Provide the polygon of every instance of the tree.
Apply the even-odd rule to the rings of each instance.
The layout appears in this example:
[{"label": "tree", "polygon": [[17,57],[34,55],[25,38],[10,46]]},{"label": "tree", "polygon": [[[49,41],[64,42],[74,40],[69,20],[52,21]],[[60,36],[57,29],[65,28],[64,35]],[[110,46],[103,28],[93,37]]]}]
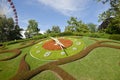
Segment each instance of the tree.
[{"label": "tree", "polygon": [[33,36],[38,35],[38,34],[40,30],[38,27],[38,23],[34,20],[29,20],[29,22],[28,20],[29,24],[26,30],[25,34],[26,38],[29,38]]},{"label": "tree", "polygon": [[45,33],[48,34],[52,32],[50,29],[47,29]]},{"label": "tree", "polygon": [[113,18],[110,22],[110,23],[106,29],[106,33],[113,34],[120,34],[120,19],[118,18]]},{"label": "tree", "polygon": [[74,26],[66,26],[65,28],[65,32],[74,32],[75,30]]},{"label": "tree", "polygon": [[20,28],[19,29],[19,25],[15,25],[14,30],[10,32],[11,38],[12,40],[17,39],[21,39],[22,36],[20,32],[24,29]]},{"label": "tree", "polygon": [[92,23],[88,23],[87,25],[90,31],[92,32],[96,32],[96,26],[98,26]]},{"label": "tree", "polygon": [[73,17],[71,17],[70,20],[67,21],[68,24],[65,28],[65,32],[76,32],[76,28],[78,25],[78,23],[77,18]]},{"label": "tree", "polygon": [[108,18],[113,17],[119,17],[120,19],[120,12],[119,14],[120,10],[120,0],[97,0],[100,1],[104,4],[108,2],[109,2],[110,6],[110,8],[106,11],[101,14],[100,13],[99,20],[99,21],[103,21]]},{"label": "tree", "polygon": [[[8,41],[17,39],[21,39],[22,35],[20,33],[21,30],[19,26],[18,25],[14,25],[14,21],[13,18],[0,17],[0,42]],[[16,29],[16,27],[17,27],[17,28]]]},{"label": "tree", "polygon": [[0,42],[7,41],[6,30],[5,30],[7,22],[7,21],[6,17],[0,17]]},{"label": "tree", "polygon": [[[110,6],[110,8],[106,11],[101,14],[100,13],[99,20],[99,21],[103,21],[103,23],[102,24],[106,22],[107,19],[110,19],[109,23],[106,24],[106,29],[104,30],[106,33],[115,34],[120,34],[120,12],[119,14],[120,10],[120,0],[97,0],[103,2],[104,4],[108,2],[109,2]],[[102,26],[101,25],[101,27],[102,27]]]},{"label": "tree", "polygon": [[60,33],[61,31],[60,27],[58,26],[52,26],[52,29],[47,29],[45,33],[47,34],[52,33]]},{"label": "tree", "polygon": [[89,32],[89,30],[86,24],[84,24],[81,20],[77,20],[77,18],[73,17],[71,17],[70,20],[67,21],[68,24],[65,28],[65,32],[83,32],[84,33]]},{"label": "tree", "polygon": [[59,26],[52,26],[52,28],[51,32],[54,33],[60,33],[61,31]]}]

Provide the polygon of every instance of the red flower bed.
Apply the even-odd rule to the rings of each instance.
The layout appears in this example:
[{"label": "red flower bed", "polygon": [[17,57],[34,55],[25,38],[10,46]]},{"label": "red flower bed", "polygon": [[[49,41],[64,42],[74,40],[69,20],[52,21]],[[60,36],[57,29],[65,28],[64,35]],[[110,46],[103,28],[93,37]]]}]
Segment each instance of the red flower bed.
[{"label": "red flower bed", "polygon": [[[48,42],[44,43],[42,47],[45,49],[50,50],[61,50],[61,47],[58,45],[54,45],[56,44],[54,40],[49,40],[51,41],[46,41]],[[74,43],[72,41],[67,39],[61,39],[63,38],[57,40],[59,40],[65,47],[65,48],[69,47]]]}]

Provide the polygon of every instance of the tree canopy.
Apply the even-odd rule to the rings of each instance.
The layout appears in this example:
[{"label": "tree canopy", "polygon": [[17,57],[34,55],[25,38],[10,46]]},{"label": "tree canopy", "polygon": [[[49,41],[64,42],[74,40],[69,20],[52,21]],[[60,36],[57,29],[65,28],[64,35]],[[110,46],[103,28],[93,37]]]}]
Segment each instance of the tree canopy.
[{"label": "tree canopy", "polygon": [[34,20],[33,21],[32,19],[28,21],[29,24],[26,30],[25,34],[26,38],[29,38],[33,36],[38,34],[40,30],[38,27],[38,23]]},{"label": "tree canopy", "polygon": [[61,30],[59,26],[52,26],[52,28],[51,29],[47,29],[46,32],[47,34],[52,33],[61,33]]},{"label": "tree canopy", "polygon": [[108,18],[113,17],[119,17],[120,19],[120,0],[99,0],[97,1],[101,1],[103,4],[108,3],[110,4],[110,8],[101,14],[100,13],[99,20],[99,21],[103,21]]},{"label": "tree canopy", "polygon": [[[103,23],[104,23],[106,27],[104,31],[107,33],[112,34],[120,34],[120,0],[99,0],[97,1],[101,1],[103,4],[108,3],[110,4],[110,8],[106,11],[99,15],[99,21],[103,21],[102,25],[100,26],[101,28],[103,24],[104,27]],[[109,21],[105,21],[109,19],[110,19]]]},{"label": "tree canopy", "polygon": [[92,32],[96,32],[97,29],[96,28],[97,25],[96,25],[92,23],[88,23],[87,25],[90,31]]},{"label": "tree canopy", "polygon": [[22,36],[20,32],[22,29],[19,29],[21,28],[17,25],[14,25],[14,21],[13,18],[0,17],[0,42],[8,41],[17,39],[21,39]]},{"label": "tree canopy", "polygon": [[68,24],[65,28],[65,32],[83,32],[84,33],[89,32],[89,30],[86,24],[81,21],[82,20],[77,20],[77,18],[73,17],[71,17],[70,20],[67,21]]},{"label": "tree canopy", "polygon": [[52,30],[50,30],[54,33],[60,33],[61,31],[60,27],[58,26],[52,26]]}]

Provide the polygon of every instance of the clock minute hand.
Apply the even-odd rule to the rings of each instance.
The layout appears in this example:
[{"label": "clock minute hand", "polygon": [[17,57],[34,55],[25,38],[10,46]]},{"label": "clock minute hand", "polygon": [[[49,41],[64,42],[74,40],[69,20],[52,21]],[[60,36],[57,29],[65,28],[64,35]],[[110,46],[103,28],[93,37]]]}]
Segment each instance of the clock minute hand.
[{"label": "clock minute hand", "polygon": [[52,39],[56,42],[57,45],[61,45],[61,46],[65,47],[57,38],[49,37]]},{"label": "clock minute hand", "polygon": [[63,51],[64,51],[67,56],[68,56],[68,55],[64,48],[66,47],[56,38],[50,37],[52,39],[56,42],[56,44],[60,46]]},{"label": "clock minute hand", "polygon": [[57,44],[58,44],[63,47],[66,47],[60,42],[57,38]]},{"label": "clock minute hand", "polygon": [[63,51],[64,51],[67,56],[68,56],[68,55],[65,49],[64,48],[66,47],[64,47],[60,45],[59,45]]},{"label": "clock minute hand", "polygon": [[57,43],[65,53],[67,55],[68,57],[68,55],[65,49],[64,50],[65,46],[57,39],[56,40]]}]

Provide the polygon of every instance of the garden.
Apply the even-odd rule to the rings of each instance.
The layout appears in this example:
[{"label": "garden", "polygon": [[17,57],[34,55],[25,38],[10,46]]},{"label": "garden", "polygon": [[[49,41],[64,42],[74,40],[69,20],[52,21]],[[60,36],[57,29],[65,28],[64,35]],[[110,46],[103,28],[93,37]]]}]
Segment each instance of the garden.
[{"label": "garden", "polygon": [[78,0],[77,2],[74,0],[16,0],[0,0],[0,80],[120,80],[120,0]]},{"label": "garden", "polygon": [[[29,80],[27,79],[36,80],[40,80],[38,79],[47,80],[58,80],[62,78],[64,80],[89,80],[89,79],[94,80],[102,80],[100,79],[107,80],[115,80],[113,79],[119,80],[120,78],[119,76],[120,72],[119,67],[120,69],[120,50],[119,52],[120,46],[120,42],[118,41],[100,38],[95,38],[76,36],[65,36],[61,37],[58,37],[58,39],[62,42],[63,38],[65,40],[69,40],[72,45],[69,46],[65,48],[65,49],[68,54],[68,57],[61,48],[53,48],[55,49],[59,49],[59,50],[48,50],[44,48],[46,43],[50,43],[52,40],[52,39],[48,37],[48,38],[36,40],[32,40],[23,42],[20,42],[8,45],[4,47],[5,49],[6,50],[1,49],[0,52],[0,79],[5,80],[9,80],[7,79],[14,80]],[[49,51],[52,53],[49,53],[51,55],[44,56],[46,53],[47,50],[47,54]],[[55,43],[54,46],[56,46]],[[63,43],[64,45],[64,40]]]}]

